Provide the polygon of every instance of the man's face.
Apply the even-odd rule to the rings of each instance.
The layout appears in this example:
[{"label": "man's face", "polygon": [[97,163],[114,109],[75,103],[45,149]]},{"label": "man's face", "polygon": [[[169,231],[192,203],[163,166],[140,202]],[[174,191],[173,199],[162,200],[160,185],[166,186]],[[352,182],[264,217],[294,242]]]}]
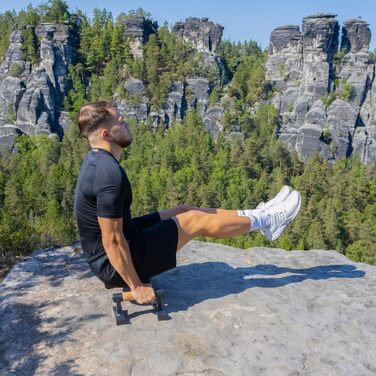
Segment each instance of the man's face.
[{"label": "man's face", "polygon": [[129,124],[125,121],[124,116],[116,109],[111,110],[114,114],[114,119],[111,126],[109,130],[109,134],[112,138],[114,142],[123,148],[129,146],[132,142],[132,136],[130,130]]}]

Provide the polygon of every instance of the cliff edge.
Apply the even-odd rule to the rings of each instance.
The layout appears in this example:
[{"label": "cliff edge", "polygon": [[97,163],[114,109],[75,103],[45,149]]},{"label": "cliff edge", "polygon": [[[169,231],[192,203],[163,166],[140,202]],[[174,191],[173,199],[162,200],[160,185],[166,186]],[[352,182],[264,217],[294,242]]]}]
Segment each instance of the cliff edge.
[{"label": "cliff edge", "polygon": [[28,258],[16,265],[0,285],[0,375],[143,375],[366,375],[376,375],[376,324],[374,319],[376,312],[376,267],[353,262],[335,251],[285,251],[280,249],[254,248],[243,250],[217,244],[191,241],[178,254],[178,267],[153,278],[153,285],[164,290],[164,308],[172,319],[167,321],[159,321],[149,308],[123,302],[123,308],[132,316],[130,325],[116,326],[112,310],[111,295],[121,289],[106,290],[101,282],[92,274],[82,256],[74,252],[74,245],[57,249],[37,250]]}]

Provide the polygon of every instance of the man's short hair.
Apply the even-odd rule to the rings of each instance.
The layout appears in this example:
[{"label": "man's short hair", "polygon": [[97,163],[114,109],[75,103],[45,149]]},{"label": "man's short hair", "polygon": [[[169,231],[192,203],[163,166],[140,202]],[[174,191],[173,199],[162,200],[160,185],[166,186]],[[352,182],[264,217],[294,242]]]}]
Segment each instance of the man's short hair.
[{"label": "man's short hair", "polygon": [[116,106],[113,102],[102,100],[86,104],[81,107],[77,118],[77,122],[80,132],[82,136],[88,139],[90,134],[94,132],[102,126],[107,122],[113,118],[113,114],[109,109],[116,109]]}]

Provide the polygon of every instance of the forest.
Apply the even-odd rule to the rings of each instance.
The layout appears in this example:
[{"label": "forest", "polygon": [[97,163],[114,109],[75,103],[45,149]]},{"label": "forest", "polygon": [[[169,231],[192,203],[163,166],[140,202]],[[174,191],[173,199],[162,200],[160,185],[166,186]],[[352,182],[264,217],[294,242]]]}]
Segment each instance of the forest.
[{"label": "forest", "polygon": [[[209,101],[213,104],[224,98],[225,110],[222,121],[225,131],[238,124],[245,140],[226,138],[224,132],[214,139],[205,129],[202,117],[194,108],[187,112],[182,122],[174,122],[167,130],[162,127],[154,128],[150,121],[140,122],[130,121],[133,143],[123,151],[120,162],[129,177],[133,191],[132,215],[136,216],[184,204],[206,207],[232,209],[254,208],[260,201],[267,201],[286,183],[301,192],[303,201],[300,213],[277,241],[269,243],[259,231],[227,239],[196,238],[205,241],[216,242],[242,248],[257,246],[277,247],[289,250],[335,250],[355,261],[376,264],[376,165],[362,164],[355,158],[342,159],[331,164],[316,154],[304,163],[277,140],[278,112],[270,103],[271,89],[265,81],[264,67],[267,51],[262,51],[254,41],[238,42],[222,41],[217,51],[226,66],[227,75],[216,81],[213,72],[203,70],[200,64],[200,54],[190,45],[177,38],[166,24],[159,28],[156,34],[152,34],[144,47],[144,59],[135,59],[130,52],[129,41],[123,38],[124,19],[134,14],[151,15],[140,9],[121,14],[116,19],[105,9],[96,9],[90,18],[81,11],[71,12],[64,1],[53,0],[37,7],[29,6],[20,12],[8,11],[0,15],[0,64],[7,48],[12,26],[36,25],[42,21],[62,22],[67,20],[76,28],[79,38],[78,61],[69,67],[70,90],[65,98],[64,106],[70,117],[69,127],[63,139],[45,134],[17,136],[14,152],[0,156],[0,273],[34,249],[66,245],[78,239],[73,207],[74,189],[81,164],[90,148],[88,141],[80,136],[76,122],[77,111],[84,103],[100,99],[112,100],[115,93],[127,100],[123,83],[129,77],[143,79],[152,108],[162,108],[172,83],[193,76],[206,76],[214,85]],[[32,64],[38,64],[38,40],[24,36],[24,53]]]}]

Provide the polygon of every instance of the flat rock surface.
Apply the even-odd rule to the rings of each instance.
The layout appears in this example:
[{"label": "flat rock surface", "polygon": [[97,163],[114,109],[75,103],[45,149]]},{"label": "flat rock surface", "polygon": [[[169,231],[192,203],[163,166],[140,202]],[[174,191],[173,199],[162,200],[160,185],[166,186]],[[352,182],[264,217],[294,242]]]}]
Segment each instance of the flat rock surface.
[{"label": "flat rock surface", "polygon": [[161,375],[209,376],[226,375],[347,375],[376,375],[376,267],[352,262],[342,255],[333,251],[284,251],[279,249],[255,248],[244,250],[218,244],[190,241],[178,254],[178,267],[153,278],[154,287],[164,289],[164,307],[172,319],[160,322],[149,306],[142,306],[126,302],[121,303],[131,317],[131,325],[116,326],[112,306],[112,294],[122,289],[106,290],[101,282],[92,274],[81,254],[76,254],[70,246],[57,249],[39,250],[15,266],[0,286],[0,375],[127,375],[138,376]]}]

